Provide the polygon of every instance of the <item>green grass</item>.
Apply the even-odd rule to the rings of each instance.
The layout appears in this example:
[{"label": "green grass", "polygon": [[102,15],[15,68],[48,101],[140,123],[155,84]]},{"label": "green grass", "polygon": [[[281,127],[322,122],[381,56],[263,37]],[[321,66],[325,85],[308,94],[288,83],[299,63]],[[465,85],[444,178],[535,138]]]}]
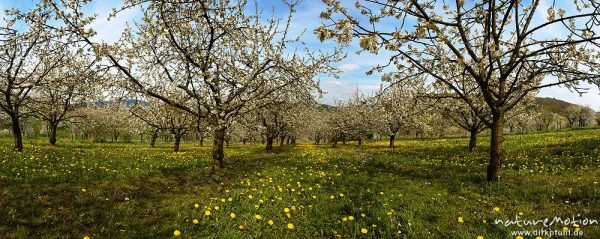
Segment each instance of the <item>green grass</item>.
[{"label": "green grass", "polygon": [[[558,216],[565,217],[578,216],[600,220],[600,184],[600,129],[581,130],[508,136],[505,142],[505,164],[500,182],[489,184],[484,181],[487,153],[486,140],[482,136],[478,150],[472,154],[466,153],[467,139],[399,140],[397,149],[389,150],[384,141],[371,141],[360,147],[352,143],[338,147],[306,145],[279,148],[267,154],[260,145],[248,146],[234,145],[226,149],[228,168],[209,177],[210,168],[209,148],[188,144],[182,145],[183,152],[175,153],[166,144],[154,149],[135,143],[104,143],[70,142],[58,147],[48,147],[42,139],[30,141],[23,153],[10,151],[11,138],[0,138],[0,235],[4,238],[81,238],[86,235],[92,238],[170,238],[177,229],[183,238],[474,238],[512,238],[510,231],[541,228],[495,225],[495,219],[511,219],[521,212],[523,219],[536,220]],[[588,239],[600,234],[600,225],[579,226]],[[555,225],[549,229],[562,230],[562,226]],[[289,223],[295,225],[293,230],[286,228]]]}]

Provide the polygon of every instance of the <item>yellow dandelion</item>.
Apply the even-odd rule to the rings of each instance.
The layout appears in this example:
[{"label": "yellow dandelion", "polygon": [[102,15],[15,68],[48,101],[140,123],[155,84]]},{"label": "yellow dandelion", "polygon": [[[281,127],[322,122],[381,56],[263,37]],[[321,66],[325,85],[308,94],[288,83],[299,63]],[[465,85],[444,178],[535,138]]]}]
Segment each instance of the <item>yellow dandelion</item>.
[{"label": "yellow dandelion", "polygon": [[523,239],[523,237],[522,236],[518,236],[514,239]]},{"label": "yellow dandelion", "polygon": [[235,213],[230,213],[230,216],[233,220],[236,216]]},{"label": "yellow dandelion", "polygon": [[199,204],[194,204],[195,209],[196,208],[199,208]]},{"label": "yellow dandelion", "polygon": [[239,225],[239,229],[242,230],[246,227],[243,225]]},{"label": "yellow dandelion", "polygon": [[215,210],[219,210],[221,208],[219,206],[215,206],[214,208]]},{"label": "yellow dandelion", "polygon": [[210,216],[211,214],[212,213],[208,210],[206,211],[205,211],[204,215],[206,216]]},{"label": "yellow dandelion", "polygon": [[88,236],[84,236],[83,239],[92,239]]},{"label": "yellow dandelion", "polygon": [[291,212],[290,211],[290,209],[286,207],[285,209],[284,207],[284,212],[287,213]]},{"label": "yellow dandelion", "polygon": [[348,220],[351,221],[355,220],[354,219],[354,217],[352,216],[348,216]]},{"label": "yellow dandelion", "polygon": [[293,230],[295,228],[294,224],[290,223],[289,224],[288,222],[287,227],[289,230]]},{"label": "yellow dandelion", "polygon": [[494,206],[493,211],[498,212],[500,211],[500,208],[499,207],[495,207]]},{"label": "yellow dandelion", "polygon": [[534,239],[542,239],[542,237],[538,236]]},{"label": "yellow dandelion", "polygon": [[199,223],[198,219],[193,219],[193,224],[198,224]]},{"label": "yellow dandelion", "polygon": [[366,228],[361,228],[361,233],[365,234],[368,233],[368,229]]},{"label": "yellow dandelion", "polygon": [[563,230],[564,231],[568,231],[570,229],[567,227],[563,227],[562,231]]},{"label": "yellow dandelion", "polygon": [[361,217],[366,217],[366,214],[362,213],[361,214],[360,213]]},{"label": "yellow dandelion", "polygon": [[262,216],[257,214],[256,213],[255,217],[257,220],[261,220],[262,218]]},{"label": "yellow dandelion", "polygon": [[173,234],[174,234],[174,236],[178,237],[179,235],[180,237],[181,233],[179,230],[175,230]]},{"label": "yellow dandelion", "polygon": [[81,189],[82,192],[86,192],[87,190],[84,188]]},{"label": "yellow dandelion", "polygon": [[457,223],[463,223],[464,221],[462,217],[458,217],[457,221],[459,222]]},{"label": "yellow dandelion", "polygon": [[273,220],[268,220],[267,224],[269,225],[273,225],[274,221],[273,223]]},{"label": "yellow dandelion", "polygon": [[347,217],[343,217],[342,220],[344,222],[346,222],[348,220]]},{"label": "yellow dandelion", "polygon": [[484,239],[484,237],[482,236],[478,236],[477,239]]}]

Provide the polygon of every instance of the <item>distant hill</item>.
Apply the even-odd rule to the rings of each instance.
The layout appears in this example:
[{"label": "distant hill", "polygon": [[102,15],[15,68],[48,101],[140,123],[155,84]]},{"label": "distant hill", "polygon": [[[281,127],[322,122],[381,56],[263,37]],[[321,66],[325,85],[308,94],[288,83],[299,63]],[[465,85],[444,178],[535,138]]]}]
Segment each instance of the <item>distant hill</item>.
[{"label": "distant hill", "polygon": [[541,110],[547,112],[556,113],[563,116],[566,114],[565,110],[570,106],[574,105],[579,106],[579,105],[571,103],[561,100],[553,98],[537,97],[536,96],[535,103],[541,106]]}]

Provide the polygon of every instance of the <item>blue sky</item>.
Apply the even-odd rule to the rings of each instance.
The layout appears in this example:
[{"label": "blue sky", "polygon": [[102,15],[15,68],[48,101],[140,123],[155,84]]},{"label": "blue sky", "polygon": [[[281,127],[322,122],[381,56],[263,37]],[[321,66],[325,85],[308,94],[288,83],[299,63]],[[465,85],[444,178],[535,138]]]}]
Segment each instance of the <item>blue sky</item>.
[{"label": "blue sky", "polygon": [[[366,71],[379,64],[385,64],[388,58],[385,52],[375,55],[367,53],[356,54],[358,43],[354,41],[350,47],[345,48],[348,57],[336,65],[342,72],[337,79],[325,76],[320,76],[321,87],[326,93],[320,102],[331,104],[336,100],[345,100],[350,96],[353,90],[357,88],[368,94],[378,89],[381,83],[379,74],[365,75]],[[121,0],[94,0],[89,8],[89,13],[99,15],[93,25],[98,34],[95,40],[100,41],[112,42],[117,41],[127,22],[135,21],[140,15],[139,11],[130,10],[120,14],[117,18],[107,21],[107,17],[112,8],[121,5]],[[297,34],[304,32],[302,39],[312,50],[327,50],[337,46],[334,42],[328,41],[321,43],[312,32],[322,23],[319,15],[325,7],[321,0],[305,0],[298,8],[292,21],[291,30]],[[588,105],[596,110],[600,110],[600,93],[594,85],[588,93],[582,96],[565,88],[555,87],[543,89],[538,95],[544,97],[551,97],[582,105]],[[282,4],[280,0],[259,0],[259,7],[265,10],[265,15],[270,15],[274,8],[276,17],[282,17],[287,15],[287,7]],[[0,0],[0,9],[4,10],[9,7],[26,8],[31,5],[32,0]],[[549,0],[543,0],[544,4],[549,5]]]}]

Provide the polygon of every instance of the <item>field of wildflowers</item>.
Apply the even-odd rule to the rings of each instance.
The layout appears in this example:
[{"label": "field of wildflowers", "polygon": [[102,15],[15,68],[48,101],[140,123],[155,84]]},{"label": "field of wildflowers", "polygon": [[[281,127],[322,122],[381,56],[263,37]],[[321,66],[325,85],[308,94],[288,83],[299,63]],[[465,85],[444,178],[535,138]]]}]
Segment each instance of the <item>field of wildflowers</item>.
[{"label": "field of wildflowers", "polygon": [[[40,237],[45,238],[371,238],[537,238],[532,236],[510,234],[514,231],[539,229],[543,226],[498,225],[495,220],[537,220],[556,217],[600,219],[600,169],[600,129],[566,131],[508,136],[506,140],[506,162],[500,182],[491,184],[484,182],[487,151],[483,138],[480,147],[472,155],[466,152],[466,139],[406,139],[397,141],[398,149],[388,149],[385,141],[370,141],[361,146],[350,143],[339,146],[302,144],[279,148],[271,153],[264,152],[261,145],[245,146],[235,144],[226,149],[228,168],[210,176],[209,148],[184,143],[182,152],[174,153],[167,144],[154,149],[138,143],[103,143],[70,142],[60,147],[51,147],[35,140],[27,144],[24,152],[12,152],[9,138],[0,139],[0,234],[4,238]],[[600,225],[577,223],[551,225],[547,229],[583,232],[585,238],[597,238],[600,233]]]}]

